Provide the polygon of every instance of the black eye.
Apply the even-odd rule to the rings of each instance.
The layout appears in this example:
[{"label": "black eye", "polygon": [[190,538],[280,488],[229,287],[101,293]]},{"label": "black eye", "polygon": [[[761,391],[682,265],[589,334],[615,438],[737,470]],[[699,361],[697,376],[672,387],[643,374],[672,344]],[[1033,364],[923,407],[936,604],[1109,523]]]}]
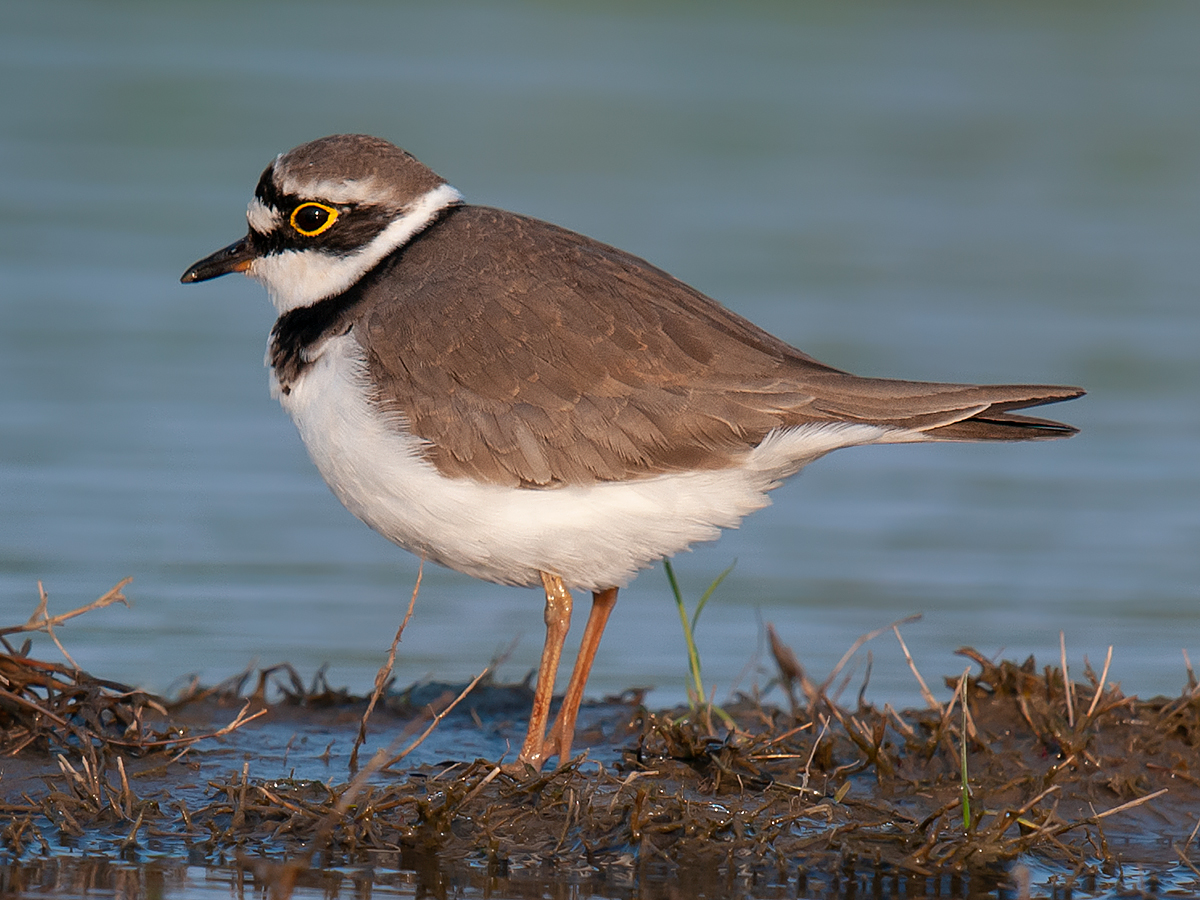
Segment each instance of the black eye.
[{"label": "black eye", "polygon": [[306,202],[297,207],[290,216],[290,223],[295,230],[304,236],[311,237],[321,234],[333,225],[340,213],[335,208],[315,202]]}]

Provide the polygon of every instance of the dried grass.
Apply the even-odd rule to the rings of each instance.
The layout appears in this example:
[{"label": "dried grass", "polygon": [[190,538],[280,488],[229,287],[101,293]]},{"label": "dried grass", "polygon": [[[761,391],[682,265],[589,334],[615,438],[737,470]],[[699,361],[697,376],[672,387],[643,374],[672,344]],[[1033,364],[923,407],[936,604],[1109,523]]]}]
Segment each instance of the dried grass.
[{"label": "dried grass", "polygon": [[[136,847],[146,834],[177,839],[207,856],[233,850],[281,898],[315,868],[349,860],[504,873],[550,867],[565,880],[658,871],[756,874],[796,884],[835,877],[868,888],[880,879],[962,878],[977,885],[1002,882],[1008,865],[1033,858],[1075,877],[1101,877],[1121,863],[1109,837],[1157,828],[1180,871],[1197,871],[1190,858],[1200,798],[1200,697],[1193,681],[1178,699],[1137,700],[1108,682],[1111,651],[1099,678],[1087,665],[1084,684],[1073,684],[1062,667],[1038,669],[1034,661],[995,663],[968,647],[959,651],[979,672],[946,680],[956,697],[943,705],[924,687],[927,709],[901,711],[859,702],[854,711],[841,707],[826,693],[834,678],[811,683],[794,652],[770,629],[770,644],[791,702],[785,711],[746,697],[725,706],[732,728],[684,710],[654,712],[630,705],[620,762],[607,768],[581,755],[555,771],[520,778],[490,760],[388,772],[403,756],[386,747],[344,784],[250,777],[250,769],[208,780],[208,801],[193,810],[180,798],[146,797],[147,774],[193,778],[185,756],[201,742],[227,736],[266,711],[268,679],[311,714],[368,702],[329,688],[320,672],[309,689],[288,666],[244,673],[213,689],[194,687],[172,703],[61,665],[41,662],[7,645],[0,659],[0,754],[45,760],[45,793],[0,797],[0,842],[13,854],[50,853],[55,840],[106,832],[122,847]],[[218,697],[243,709],[230,724],[194,735],[173,721],[184,709]],[[448,713],[453,693],[406,728],[397,743]],[[970,818],[962,817],[964,790],[969,790]],[[54,627],[43,605],[37,619]],[[1172,832],[1185,810],[1186,828]]]}]

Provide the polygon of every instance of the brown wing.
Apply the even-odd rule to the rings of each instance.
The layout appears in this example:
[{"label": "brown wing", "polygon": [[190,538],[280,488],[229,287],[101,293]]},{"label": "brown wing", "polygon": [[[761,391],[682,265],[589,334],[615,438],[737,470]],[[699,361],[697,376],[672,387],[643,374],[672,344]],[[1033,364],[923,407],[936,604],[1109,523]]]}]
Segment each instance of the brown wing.
[{"label": "brown wing", "polygon": [[429,442],[429,459],[447,476],[534,487],[629,479],[672,471],[727,468],[778,426],[845,420],[890,424],[899,428],[942,429],[947,439],[997,439],[991,432],[1016,429],[1024,437],[1070,432],[1063,426],[1006,416],[1003,410],[1077,396],[1076,389],[942,385],[857,378],[817,362],[644,261],[549,224],[487,208],[463,207],[453,211],[380,267],[364,286],[354,325],[368,333],[370,371],[383,406],[402,415],[409,429]]}]

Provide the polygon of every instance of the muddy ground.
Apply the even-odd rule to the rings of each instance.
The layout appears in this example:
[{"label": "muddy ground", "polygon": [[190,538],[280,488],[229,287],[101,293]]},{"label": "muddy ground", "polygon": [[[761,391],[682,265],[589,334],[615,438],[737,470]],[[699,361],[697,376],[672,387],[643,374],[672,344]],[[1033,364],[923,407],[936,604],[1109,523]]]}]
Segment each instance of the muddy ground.
[{"label": "muddy ground", "polygon": [[287,666],[244,674],[212,689],[196,685],[170,701],[127,689],[63,665],[34,659],[8,643],[0,657],[0,893],[186,895],[186,872],[221,872],[232,888],[286,896],[295,886],[322,894],[449,896],[779,897],[1184,896],[1200,894],[1196,833],[1200,816],[1200,692],[1193,677],[1175,699],[1130,697],[1089,669],[1080,683],[1064,679],[1061,667],[991,661],[967,649],[974,672],[948,681],[955,700],[906,711],[831,703],[827,685],[811,684],[788,649],[775,640],[779,703],[747,696],[722,709],[648,710],[637,693],[584,706],[576,746],[589,749],[557,770],[518,771],[511,764],[532,696],[528,685],[419,685],[385,693],[370,713],[361,749],[355,746],[369,701],[330,688],[320,676],[305,685]]}]

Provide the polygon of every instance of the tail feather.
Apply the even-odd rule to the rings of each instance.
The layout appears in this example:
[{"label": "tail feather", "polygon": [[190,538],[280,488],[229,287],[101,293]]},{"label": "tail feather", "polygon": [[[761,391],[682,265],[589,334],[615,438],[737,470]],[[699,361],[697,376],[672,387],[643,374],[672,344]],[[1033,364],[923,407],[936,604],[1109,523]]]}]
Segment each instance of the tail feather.
[{"label": "tail feather", "polygon": [[953,441],[1001,441],[1060,439],[1077,433],[1078,428],[1052,420],[1016,414],[1012,411],[1073,399],[1085,392],[1075,387],[1040,385],[963,385],[843,377],[830,378],[813,390],[813,400],[806,411],[845,421],[856,421],[909,431],[916,440]]},{"label": "tail feather", "polygon": [[941,441],[1014,441],[1043,440],[1065,438],[1077,433],[1079,428],[1052,420],[1026,416],[1020,416],[989,410],[958,422],[932,429],[923,433],[927,439]]},{"label": "tail feather", "polygon": [[1059,439],[1078,433],[1078,428],[1055,420],[1015,414],[1011,411],[1074,399],[1083,394],[1084,390],[1074,387],[1048,386],[999,386],[980,388],[985,392],[994,392],[997,397],[984,410],[949,424],[938,426],[925,432],[926,438],[941,441],[1013,441]]}]

